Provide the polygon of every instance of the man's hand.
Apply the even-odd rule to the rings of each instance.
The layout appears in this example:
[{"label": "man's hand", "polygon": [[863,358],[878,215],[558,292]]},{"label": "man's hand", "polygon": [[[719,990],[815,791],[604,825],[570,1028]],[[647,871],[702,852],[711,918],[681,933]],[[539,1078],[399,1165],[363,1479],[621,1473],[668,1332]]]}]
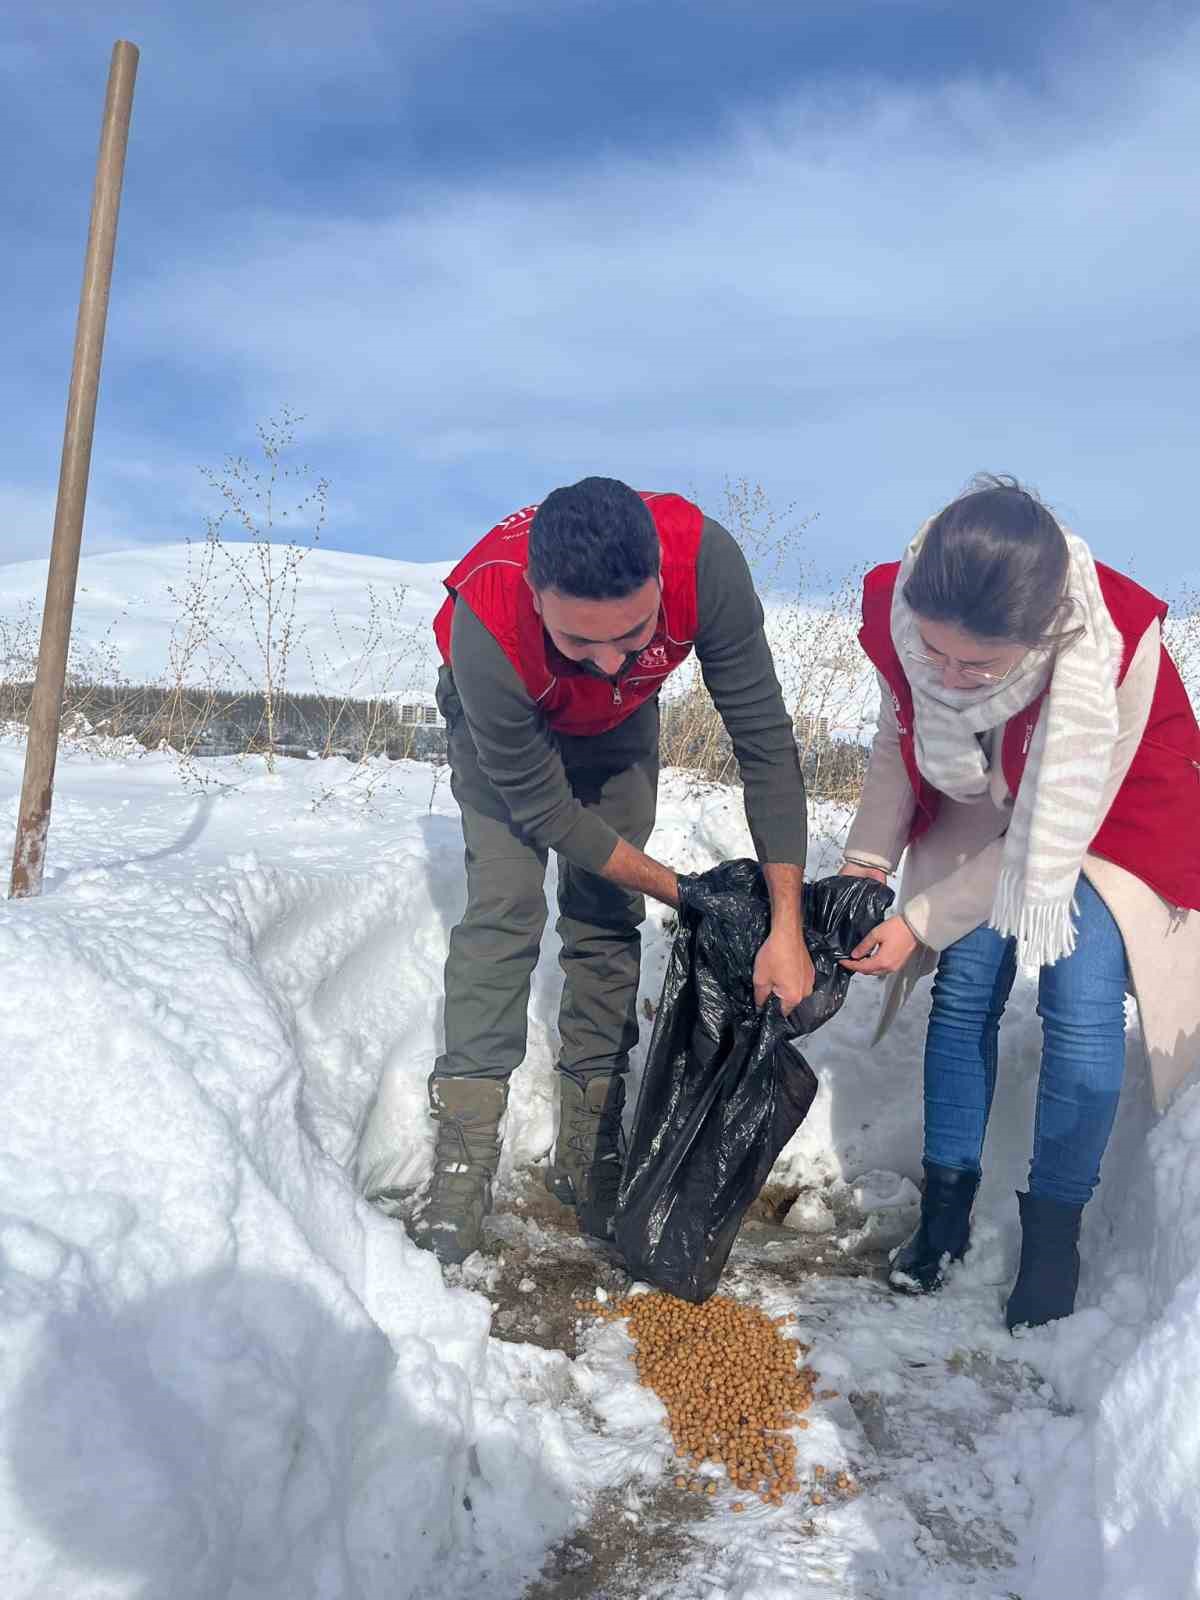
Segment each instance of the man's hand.
[{"label": "man's hand", "polygon": [[874,929],[852,952],[850,959],[844,960],[839,964],[850,972],[881,976],[901,971],[918,947],[919,942],[902,916],[893,916]]},{"label": "man's hand", "polygon": [[785,1016],[811,993],[815,982],[815,974],[803,933],[803,870],[795,864],[767,863],[762,867],[771,905],[771,932],[759,951],[753,971],[755,1002],[761,1009],[773,993],[778,996]]},{"label": "man's hand", "polygon": [[778,996],[785,1016],[813,991],[815,974],[801,928],[775,927],[759,950],[753,972],[755,1003],[761,1008],[773,994]]}]

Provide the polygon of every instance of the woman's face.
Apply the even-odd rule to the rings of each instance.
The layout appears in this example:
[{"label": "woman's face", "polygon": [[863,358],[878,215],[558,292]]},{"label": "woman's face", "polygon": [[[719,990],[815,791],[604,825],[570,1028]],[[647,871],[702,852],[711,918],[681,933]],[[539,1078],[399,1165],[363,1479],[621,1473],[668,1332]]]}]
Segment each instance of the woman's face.
[{"label": "woman's face", "polygon": [[918,616],[916,620],[922,650],[927,656],[932,670],[940,671],[943,688],[965,690],[989,685],[1004,680],[1027,653],[1027,646],[1020,642],[981,639],[950,623],[929,620]]}]

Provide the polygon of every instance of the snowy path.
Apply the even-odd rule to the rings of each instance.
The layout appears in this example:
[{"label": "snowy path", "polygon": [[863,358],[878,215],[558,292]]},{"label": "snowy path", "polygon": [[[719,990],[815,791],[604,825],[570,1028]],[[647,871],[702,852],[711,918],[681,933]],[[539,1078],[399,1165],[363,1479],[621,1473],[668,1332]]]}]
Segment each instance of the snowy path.
[{"label": "snowy path", "polygon": [[[1129,1083],[1099,1198],[1088,1214],[1081,1310],[1068,1324],[1014,1344],[999,1316],[1016,1249],[1012,1192],[1023,1176],[1038,1036],[1027,989],[1012,1006],[971,1256],[941,1297],[896,1301],[871,1275],[919,1170],[919,1003],[875,1052],[868,1051],[875,991],[856,983],[843,1016],[811,1042],[819,1100],[774,1173],[807,1233],[747,1235],[725,1287],[796,1315],[825,1390],[798,1442],[805,1467],[848,1471],[859,1492],[736,1515],[723,1492],[704,1508],[673,1489],[659,1402],[635,1384],[621,1327],[576,1327],[575,1300],[624,1280],[520,1188],[550,1144],[558,970],[549,941],[533,982],[529,1058],[514,1082],[501,1185],[508,1200],[485,1258],[446,1276],[357,1195],[363,1132],[382,1084],[373,1130],[413,1182],[429,1167],[423,1081],[436,1049],[441,962],[462,894],[461,844],[451,801],[426,768],[396,767],[368,811],[359,790],[311,810],[330,777],[326,764],[291,763],[272,778],[253,762],[212,769],[230,787],[204,795],[182,790],[171,759],[114,750],[62,760],[46,896],[0,909],[0,1584],[12,1600],[215,1600],[793,1600],[797,1597],[1162,1600],[1200,1596],[1200,1104],[1194,1088],[1151,1130],[1131,1022]],[[686,870],[748,849],[737,796],[667,779],[655,849]],[[21,750],[0,742],[0,827],[14,822]],[[642,994],[656,999],[668,942],[656,918],[647,927]]]},{"label": "snowy path", "polygon": [[[965,1281],[936,1303],[898,1299],[882,1284],[882,1256],[853,1259],[832,1273],[814,1258],[838,1255],[838,1234],[814,1241],[753,1224],[737,1248],[721,1290],[763,1306],[771,1315],[798,1314],[797,1338],[813,1347],[806,1361],[818,1371],[823,1394],[796,1436],[806,1491],[777,1509],[755,1502],[745,1514],[730,1510],[738,1495],[723,1488],[712,1502],[674,1490],[671,1471],[662,1469],[665,1432],[652,1403],[648,1410],[628,1395],[628,1342],[619,1330],[575,1319],[577,1298],[624,1293],[629,1280],[604,1257],[558,1226],[559,1207],[520,1184],[519,1207],[494,1219],[485,1256],[464,1268],[464,1280],[486,1292],[498,1312],[493,1325],[500,1338],[578,1346],[583,1389],[601,1430],[626,1457],[623,1491],[601,1500],[595,1534],[566,1540],[528,1600],[640,1600],[770,1600],[801,1596],[1011,1599],[1020,1535],[1029,1520],[1029,1493],[1018,1482],[1021,1458],[1058,1425],[1061,1406],[1006,1336],[980,1339],[980,1327],[996,1320],[997,1290]],[[853,1481],[852,1496],[833,1486],[842,1471]]]}]

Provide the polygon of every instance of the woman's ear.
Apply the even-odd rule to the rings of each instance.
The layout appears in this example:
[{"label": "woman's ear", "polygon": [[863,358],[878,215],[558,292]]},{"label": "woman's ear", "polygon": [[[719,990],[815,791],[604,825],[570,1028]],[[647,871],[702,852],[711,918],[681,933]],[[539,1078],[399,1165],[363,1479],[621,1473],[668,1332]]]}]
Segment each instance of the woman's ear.
[{"label": "woman's ear", "polygon": [[535,611],[540,617],[542,614],[542,605],[540,595],[533,583],[527,570],[522,574],[532,596]]}]

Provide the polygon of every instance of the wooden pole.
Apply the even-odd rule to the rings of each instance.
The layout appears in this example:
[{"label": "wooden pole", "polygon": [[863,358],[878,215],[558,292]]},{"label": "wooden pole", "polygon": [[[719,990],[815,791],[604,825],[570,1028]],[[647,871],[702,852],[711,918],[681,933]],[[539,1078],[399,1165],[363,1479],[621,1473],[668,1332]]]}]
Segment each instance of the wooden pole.
[{"label": "wooden pole", "polygon": [[47,586],[12,869],[11,894],[15,898],[37,895],[41,890],[88,480],[101,364],[130,117],[139,53],[135,45],[119,40],[113,50],[108,81],[76,333]]}]

